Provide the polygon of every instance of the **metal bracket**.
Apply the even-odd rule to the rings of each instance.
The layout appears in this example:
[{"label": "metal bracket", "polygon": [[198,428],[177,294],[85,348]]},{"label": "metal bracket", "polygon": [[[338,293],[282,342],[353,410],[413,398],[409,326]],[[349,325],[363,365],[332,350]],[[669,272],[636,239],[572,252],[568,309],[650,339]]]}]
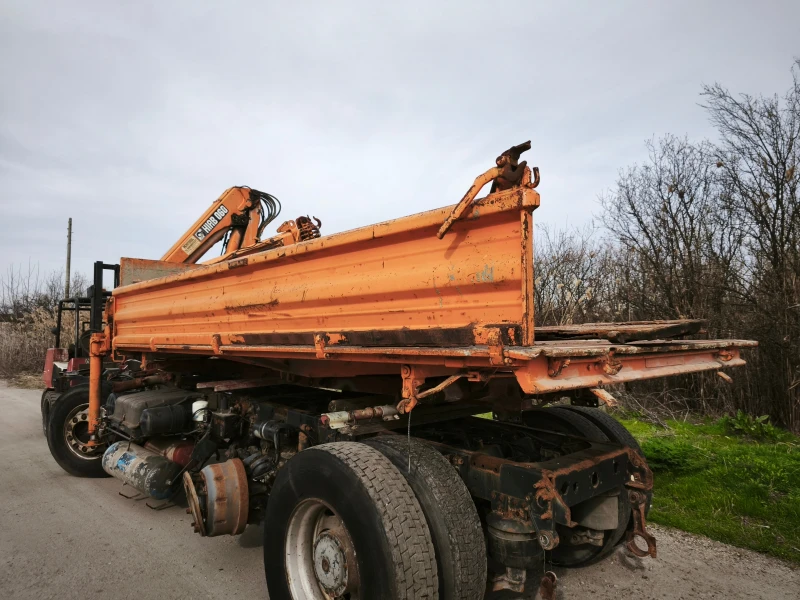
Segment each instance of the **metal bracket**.
[{"label": "metal bracket", "polygon": [[[636,556],[642,558],[649,556],[656,559],[657,553],[656,540],[646,529],[645,505],[646,501],[645,495],[637,491],[631,490],[629,493],[629,498],[632,504],[633,528],[626,533],[627,547],[630,552]],[[636,543],[636,537],[642,538],[646,542],[647,548],[646,550],[641,549]]]},{"label": "metal bracket", "polygon": [[417,374],[413,365],[403,365],[401,369],[402,382],[402,394],[403,400],[397,405],[397,409],[400,414],[405,414],[410,412],[417,405],[418,399],[418,388],[424,383],[425,379]]},{"label": "metal bracket", "polygon": [[328,340],[328,336],[324,334],[316,334],[314,338],[315,347],[316,351],[316,358],[323,359],[330,358],[330,354],[326,352],[326,345]]},{"label": "metal bracket", "polygon": [[527,574],[526,569],[507,567],[503,574],[497,574],[492,581],[492,591],[495,592],[506,590],[516,593],[524,593]]},{"label": "metal bracket", "polygon": [[443,238],[454,222],[461,218],[481,190],[487,183],[492,182],[491,193],[519,187],[534,188],[538,185],[540,180],[538,168],[534,167],[535,181],[531,183],[531,170],[527,165],[526,161],[519,161],[520,155],[531,148],[531,143],[528,141],[509,148],[496,158],[496,165],[477,177],[473,184],[445,220],[436,235],[439,239]]},{"label": "metal bracket", "polygon": [[650,491],[653,487],[653,474],[642,455],[631,448],[627,448],[627,452],[629,463],[634,470],[631,474],[631,480],[626,483],[626,487],[644,491]]},{"label": "metal bracket", "polygon": [[487,338],[487,342],[489,353],[490,365],[499,366],[511,363],[511,359],[505,358],[502,340],[499,329],[494,328],[489,330]]},{"label": "metal bracket", "polygon": [[563,369],[571,363],[571,359],[548,359],[549,366],[548,371],[548,376],[552,378],[559,376]]},{"label": "metal bracket", "polygon": [[609,407],[617,407],[619,404],[617,400],[607,391],[601,388],[592,388],[589,390],[595,398],[596,406],[598,403],[598,401],[603,403]]},{"label": "metal bracket", "polygon": [[606,359],[600,362],[602,369],[605,373],[612,376],[618,374],[623,367],[623,363],[615,358],[612,352],[609,353]]},{"label": "metal bracket", "polygon": [[109,332],[104,332],[102,333],[93,333],[90,337],[89,346],[90,356],[105,356],[110,352],[111,348],[110,336],[106,334]]},{"label": "metal bracket", "polygon": [[535,485],[536,492],[530,504],[530,511],[531,519],[536,529],[539,543],[543,550],[551,550],[558,546],[560,540],[555,528],[556,521],[562,522],[571,528],[577,525],[571,518],[571,512],[569,507],[556,489],[554,479],[544,471],[542,477]]},{"label": "metal bracket", "polygon": [[[136,501],[140,501],[149,498],[149,495],[143,494],[137,490],[136,493],[129,495],[125,494],[121,491],[118,492],[119,495],[127,499]],[[123,483],[123,488],[128,485],[127,482]]]},{"label": "metal bracket", "polygon": [[164,510],[173,507],[178,506],[170,500],[168,500],[158,505],[154,505],[149,502],[145,503],[147,507],[153,510],[158,511]]},{"label": "metal bracket", "polygon": [[718,352],[718,356],[720,360],[727,362],[733,359],[734,355],[732,351],[725,349],[723,349]]}]

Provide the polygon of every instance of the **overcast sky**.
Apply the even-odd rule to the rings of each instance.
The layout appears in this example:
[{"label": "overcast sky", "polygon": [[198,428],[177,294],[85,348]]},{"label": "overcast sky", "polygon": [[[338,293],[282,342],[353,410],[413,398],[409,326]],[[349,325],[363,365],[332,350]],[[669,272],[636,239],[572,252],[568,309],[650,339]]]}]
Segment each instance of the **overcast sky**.
[{"label": "overcast sky", "polygon": [[326,234],[457,202],[477,174],[492,166],[496,155],[511,145],[532,139],[529,164],[540,166],[542,205],[534,216],[539,223],[581,225],[600,212],[596,196],[613,184],[618,169],[644,158],[644,139],[670,132],[699,139],[713,135],[697,96],[702,84],[717,81],[740,93],[781,93],[789,87],[791,61],[800,55],[800,1],[748,2],[473,2],[238,2],[144,2],[4,0],[0,4],[0,203],[0,274],[14,264],[38,263],[43,271],[63,267],[67,217],[74,218],[73,268],[89,274],[93,260],[116,262],[121,255],[158,259],[224,189],[245,184],[278,195],[285,209],[268,233],[283,220],[309,213],[321,217]]}]

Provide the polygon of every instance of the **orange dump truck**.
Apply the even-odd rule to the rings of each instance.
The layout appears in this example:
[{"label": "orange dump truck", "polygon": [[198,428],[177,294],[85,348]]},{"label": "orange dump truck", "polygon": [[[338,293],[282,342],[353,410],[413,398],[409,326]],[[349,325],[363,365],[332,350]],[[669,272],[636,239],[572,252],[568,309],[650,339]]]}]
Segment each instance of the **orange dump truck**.
[{"label": "orange dump truck", "polygon": [[[656,556],[656,544],[645,525],[654,480],[636,441],[597,405],[611,399],[606,387],[626,382],[740,366],[746,341],[694,339],[702,324],[696,321],[600,324],[534,329],[533,211],[539,206],[538,171],[517,160],[527,143],[505,151],[458,204],[329,236],[319,235],[320,222],[304,217],[283,224],[275,237],[260,241],[262,226],[252,225],[257,204],[262,225],[268,220],[255,190],[231,188],[160,261],[121,258],[119,280],[91,337],[89,382],[62,394],[49,409],[47,435],[52,455],[66,471],[79,476],[114,476],[166,505],[186,500],[195,531],[204,536],[241,534],[247,525],[263,522],[266,581],[270,599],[480,599],[489,588],[523,591],[527,571],[544,563],[575,567],[600,560],[622,542],[637,556]],[[220,259],[197,265],[199,245],[220,239],[235,240]],[[476,201],[480,188],[491,182],[491,193]]]}]

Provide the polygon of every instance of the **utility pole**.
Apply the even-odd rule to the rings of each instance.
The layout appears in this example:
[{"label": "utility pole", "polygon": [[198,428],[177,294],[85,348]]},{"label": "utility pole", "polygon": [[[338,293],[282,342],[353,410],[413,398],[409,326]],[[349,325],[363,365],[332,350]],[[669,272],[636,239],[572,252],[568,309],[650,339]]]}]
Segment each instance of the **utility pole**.
[{"label": "utility pole", "polygon": [[72,227],[72,218],[69,218],[68,221],[67,244],[66,267],[65,298],[70,298],[70,283],[71,255]]}]

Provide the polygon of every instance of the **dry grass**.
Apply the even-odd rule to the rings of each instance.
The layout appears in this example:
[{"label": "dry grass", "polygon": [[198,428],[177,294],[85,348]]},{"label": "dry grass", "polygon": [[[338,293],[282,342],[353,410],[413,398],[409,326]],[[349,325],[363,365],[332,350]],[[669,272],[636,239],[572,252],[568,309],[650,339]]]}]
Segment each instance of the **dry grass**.
[{"label": "dry grass", "polygon": [[21,373],[8,379],[8,385],[15,388],[26,389],[35,389],[39,390],[44,388],[41,371],[38,373]]},{"label": "dry grass", "polygon": [[[21,383],[29,382],[19,387],[30,387],[34,377],[39,379],[34,387],[41,388],[41,376],[46,350],[54,345],[54,337],[51,330],[56,324],[55,316],[45,309],[38,308],[27,315],[22,320],[11,322],[0,323],[0,378],[13,379]],[[62,343],[73,338],[71,319],[65,319],[62,331]]]}]

